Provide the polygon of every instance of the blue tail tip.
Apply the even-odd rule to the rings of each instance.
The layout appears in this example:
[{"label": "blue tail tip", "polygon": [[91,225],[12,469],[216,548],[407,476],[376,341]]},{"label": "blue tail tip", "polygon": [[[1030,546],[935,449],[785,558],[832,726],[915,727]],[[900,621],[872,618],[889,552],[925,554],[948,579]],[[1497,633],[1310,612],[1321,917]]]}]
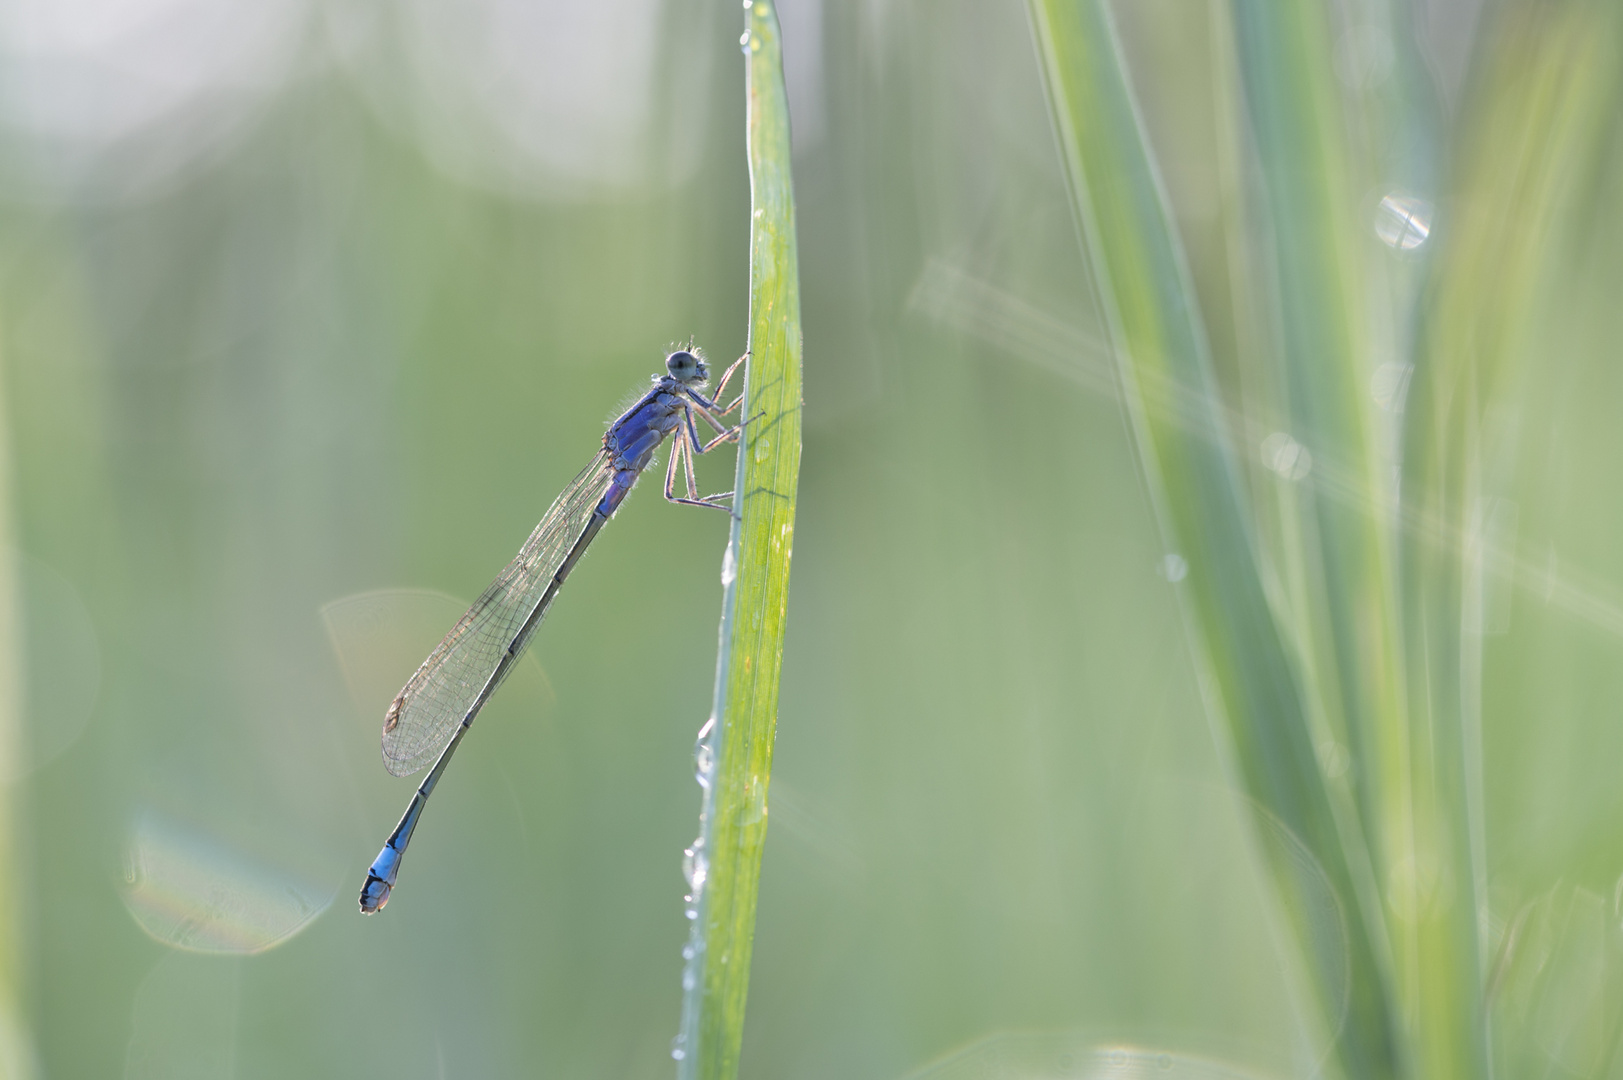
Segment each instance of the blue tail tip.
[{"label": "blue tail tip", "polygon": [[373,875],[369,875],[360,895],[359,904],[362,913],[371,914],[381,910],[388,902],[392,889],[389,883]]}]

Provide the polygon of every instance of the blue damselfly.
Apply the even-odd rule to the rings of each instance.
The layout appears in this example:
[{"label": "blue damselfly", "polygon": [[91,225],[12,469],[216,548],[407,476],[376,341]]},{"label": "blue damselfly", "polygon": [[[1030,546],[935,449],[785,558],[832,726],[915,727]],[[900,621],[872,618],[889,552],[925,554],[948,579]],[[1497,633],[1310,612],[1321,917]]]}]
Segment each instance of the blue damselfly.
[{"label": "blue damselfly", "polygon": [[[559,495],[512,562],[497,577],[409,680],[386,712],[382,736],[382,755],[388,772],[403,777],[435,762],[368,873],[360,898],[360,910],[371,914],[387,904],[405,850],[426,803],[463,736],[525,648],[565,580],[605,522],[612,517],[667,437],[674,437],[665,482],[665,498],[676,503],[727,510],[731,492],[699,497],[692,459],[739,436],[742,425],[728,429],[720,420],[738,406],[743,396],[724,408],[717,402],[745,356],[726,370],[712,399],[703,394],[709,375],[702,355],[691,347],[668,354],[665,375],[656,377],[651,389],[609,426],[594,460]],[[719,433],[707,442],[700,440],[696,417]],[[686,498],[675,493],[679,462],[686,476]]]}]

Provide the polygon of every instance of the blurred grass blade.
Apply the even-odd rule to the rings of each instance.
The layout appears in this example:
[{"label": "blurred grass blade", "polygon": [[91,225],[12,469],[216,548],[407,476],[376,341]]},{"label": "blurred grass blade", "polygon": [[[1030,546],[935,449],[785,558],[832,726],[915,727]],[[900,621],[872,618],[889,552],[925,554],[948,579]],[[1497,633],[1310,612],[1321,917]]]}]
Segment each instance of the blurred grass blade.
[{"label": "blurred grass blade", "polygon": [[[1346,744],[1360,825],[1378,878],[1411,860],[1407,723],[1390,512],[1396,493],[1378,456],[1377,415],[1368,386],[1364,262],[1354,228],[1355,197],[1350,194],[1351,166],[1342,135],[1342,104],[1334,83],[1327,10],[1318,5],[1233,0],[1236,62],[1261,179],[1268,246],[1264,309],[1278,311],[1279,401],[1293,440],[1310,454],[1314,483],[1273,486],[1289,524],[1296,635],[1312,658],[1317,704],[1324,710],[1328,737]],[[1365,908],[1378,937],[1385,938],[1377,902]]]},{"label": "blurred grass blade", "polygon": [[[1348,106],[1333,75],[1331,12],[1317,4],[1232,0],[1236,67],[1255,153],[1268,255],[1259,309],[1277,311],[1278,401],[1292,440],[1310,455],[1314,483],[1274,485],[1291,574],[1292,637],[1310,661],[1314,705],[1322,711],[1325,737],[1346,745],[1359,838],[1349,853],[1369,853],[1352,864],[1364,887],[1363,915],[1391,970],[1395,1014],[1409,1019],[1411,1036],[1439,1048],[1422,1054],[1429,1075],[1485,1076],[1486,1052],[1475,952],[1468,937],[1428,940],[1425,926],[1408,919],[1416,876],[1416,829],[1415,814],[1444,815],[1448,831],[1468,836],[1468,808],[1463,800],[1415,805],[1411,739],[1396,577],[1394,491],[1378,452],[1380,419],[1368,387],[1371,348],[1366,265],[1356,227],[1355,171],[1343,131]],[[1459,883],[1459,913],[1476,910],[1470,852],[1461,847],[1444,872]],[[1401,917],[1389,926],[1380,897],[1395,898]],[[1442,996],[1426,992],[1439,978],[1452,989]],[[1344,838],[1352,833],[1350,815],[1342,817]],[[1423,956],[1429,980],[1418,977]]]},{"label": "blurred grass blade", "polygon": [[742,412],[746,430],[738,452],[734,522],[723,577],[725,587],[712,726],[701,741],[701,772],[708,771],[700,839],[690,860],[695,920],[685,976],[682,1029],[675,1050],[682,1079],[710,1080],[736,1076],[742,1038],[777,707],[801,440],[801,338],[789,123],[777,18],[769,0],[759,0],[747,9],[746,55],[748,152],[752,200],[750,256],[750,350]]},{"label": "blurred grass blade", "polygon": [[[1303,683],[1265,593],[1225,411],[1218,395],[1192,286],[1126,79],[1119,46],[1104,0],[1029,0],[1059,145],[1097,289],[1100,308],[1115,347],[1135,434],[1164,533],[1188,568],[1182,590],[1211,707],[1226,732],[1238,776],[1258,809],[1258,822],[1285,916],[1292,925],[1346,1074],[1364,1079],[1396,1075],[1399,1067],[1382,966],[1314,750]],[[1326,933],[1325,888],[1338,904],[1339,933]],[[1178,408],[1163,408],[1168,393]]]},{"label": "blurred grass blade", "polygon": [[[13,766],[22,753],[23,685],[23,616],[15,550],[12,544],[11,434],[8,429],[4,358],[0,355],[0,778],[21,776],[21,770]],[[22,1021],[22,962],[18,904],[22,880],[19,870],[14,791],[0,782],[0,1077],[25,1077],[34,1075],[29,1035]]]},{"label": "blurred grass blade", "polygon": [[[1482,867],[1481,786],[1482,603],[1486,563],[1508,555],[1491,537],[1492,523],[1508,505],[1515,439],[1510,428],[1528,393],[1528,379],[1570,379],[1588,354],[1534,340],[1536,313],[1566,281],[1575,295],[1584,286],[1569,245],[1606,215],[1583,198],[1615,203],[1615,189],[1594,180],[1606,173],[1590,155],[1616,141],[1618,7],[1581,0],[1507,9],[1498,16],[1475,78],[1478,89],[1455,166],[1454,216],[1435,266],[1405,418],[1403,482],[1405,504],[1404,589],[1407,642],[1420,677],[1411,677],[1415,821],[1407,913],[1413,926],[1417,1076],[1454,1077],[1486,1076],[1487,1037],[1481,954]],[[1512,1039],[1509,1075],[1530,1075]]]}]

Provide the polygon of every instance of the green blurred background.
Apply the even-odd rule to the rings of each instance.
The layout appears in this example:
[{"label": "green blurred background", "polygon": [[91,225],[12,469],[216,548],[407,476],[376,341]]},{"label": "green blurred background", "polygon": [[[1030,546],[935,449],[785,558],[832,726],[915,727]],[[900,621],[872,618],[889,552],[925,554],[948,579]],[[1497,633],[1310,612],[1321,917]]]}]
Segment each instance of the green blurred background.
[{"label": "green blurred background", "polygon": [[[3,826],[0,1072],[21,1077],[666,1077],[680,1006],[682,850],[698,828],[691,750],[711,698],[724,518],[664,504],[650,481],[603,534],[438,791],[386,914],[363,919],[354,895],[412,788],[383,772],[376,741],[387,701],[593,452],[607,418],[690,333],[719,362],[743,351],[748,240],[739,10],[729,3],[301,0],[11,3],[0,7],[0,711]],[[742,1072],[747,1078],[1062,1076],[1115,1066],[1177,1076],[1305,1076],[1327,1053],[1202,700],[1070,214],[1024,7],[1016,0],[782,0],[795,138],[806,355],[805,449],[778,744]],[[1605,1075],[1621,978],[1623,501],[1619,499],[1620,137],[1598,144],[1537,268],[1524,383],[1498,413],[1495,593],[1484,618],[1483,765],[1491,934],[1524,916],[1556,974],[1501,998],[1541,1075]],[[1422,70],[1387,103],[1409,119],[1362,142],[1439,227],[1385,272],[1406,281],[1446,233],[1450,149],[1485,78],[1470,56],[1563,4],[1344,4],[1328,53],[1352,99]],[[1217,4],[1136,0],[1117,14],[1222,367],[1238,351],[1228,280]],[[1594,50],[1592,94],[1616,95],[1617,42]],[[1357,191],[1373,243],[1386,185]],[[705,462],[705,487],[725,488],[731,462]]]}]

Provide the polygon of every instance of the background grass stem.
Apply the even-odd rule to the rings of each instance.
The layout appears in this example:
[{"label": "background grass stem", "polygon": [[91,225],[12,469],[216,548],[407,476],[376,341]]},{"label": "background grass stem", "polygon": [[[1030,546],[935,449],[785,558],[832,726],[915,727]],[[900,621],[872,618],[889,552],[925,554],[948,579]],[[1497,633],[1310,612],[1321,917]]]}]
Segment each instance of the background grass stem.
[{"label": "background grass stem", "polygon": [[4,356],[0,354],[0,1076],[23,1078],[34,1076],[28,1030],[23,1021],[24,956],[21,933],[22,861],[19,857],[14,780],[21,775],[24,693],[23,615],[17,550],[13,545],[10,443],[6,425]]},{"label": "background grass stem", "polygon": [[[1252,519],[1183,252],[1129,85],[1109,8],[1098,0],[1032,0],[1031,11],[1059,144],[1105,322],[1116,352],[1137,443],[1164,533],[1180,562],[1180,586],[1210,704],[1244,789],[1252,800],[1286,920],[1293,930],[1342,1065],[1351,1077],[1394,1076],[1399,1069],[1379,950],[1362,911],[1355,873],[1315,755],[1304,677],[1276,618],[1259,569]],[[1201,427],[1218,437],[1198,438],[1190,425],[1149,406],[1140,388],[1168,383],[1184,388],[1181,398],[1209,414]]]}]

